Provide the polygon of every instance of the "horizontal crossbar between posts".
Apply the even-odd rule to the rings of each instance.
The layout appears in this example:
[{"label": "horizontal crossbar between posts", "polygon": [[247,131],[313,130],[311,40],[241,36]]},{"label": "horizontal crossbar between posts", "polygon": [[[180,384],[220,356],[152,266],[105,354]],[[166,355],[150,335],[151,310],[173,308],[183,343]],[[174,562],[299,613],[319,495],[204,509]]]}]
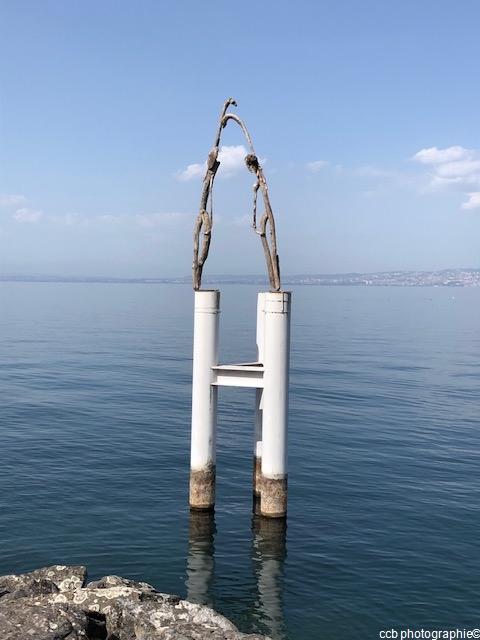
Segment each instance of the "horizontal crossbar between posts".
[{"label": "horizontal crossbar between posts", "polygon": [[228,365],[215,365],[211,367],[213,374],[213,378],[211,384],[214,386],[226,386],[252,388],[264,388],[264,367],[262,363],[258,362],[243,363]]}]

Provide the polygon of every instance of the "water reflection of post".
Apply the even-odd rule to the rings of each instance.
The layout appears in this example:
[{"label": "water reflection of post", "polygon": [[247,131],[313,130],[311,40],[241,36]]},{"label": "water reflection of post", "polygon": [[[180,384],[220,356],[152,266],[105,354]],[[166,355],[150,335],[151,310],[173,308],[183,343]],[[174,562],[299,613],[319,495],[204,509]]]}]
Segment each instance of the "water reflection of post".
[{"label": "water reflection of post", "polygon": [[268,634],[277,640],[286,638],[286,626],[283,609],[284,565],[287,553],[286,548],[286,518],[270,518],[254,515],[252,522],[253,541],[252,556],[257,587],[258,597],[255,605],[256,617],[267,630]]},{"label": "water reflection of post", "polygon": [[187,565],[187,599],[191,602],[213,607],[212,587],[214,578],[215,562],[214,534],[217,532],[213,512],[191,510],[190,515],[189,544],[189,551]]}]

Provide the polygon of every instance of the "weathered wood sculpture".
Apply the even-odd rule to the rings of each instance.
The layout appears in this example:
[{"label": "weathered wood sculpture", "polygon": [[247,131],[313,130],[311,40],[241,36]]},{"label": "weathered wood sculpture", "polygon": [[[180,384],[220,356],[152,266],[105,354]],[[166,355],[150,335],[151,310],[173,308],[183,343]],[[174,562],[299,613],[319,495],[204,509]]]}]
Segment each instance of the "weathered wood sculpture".
[{"label": "weathered wood sculpture", "polygon": [[[208,256],[211,240],[213,221],[213,211],[212,196],[215,177],[220,164],[218,158],[221,134],[230,119],[235,121],[242,129],[251,152],[245,158],[246,168],[256,176],[256,181],[253,186],[254,194],[252,228],[260,236],[265,255],[271,291],[279,291],[281,287],[279,260],[277,252],[274,216],[269,200],[267,183],[247,129],[243,121],[236,115],[226,111],[230,105],[238,106],[231,97],[225,103],[222,110],[214,145],[208,156],[199,211],[194,231],[193,268],[193,287],[195,291],[201,290],[201,283],[203,267]],[[265,210],[257,225],[257,191],[261,191]],[[267,223],[269,227],[270,244],[267,237]]]}]

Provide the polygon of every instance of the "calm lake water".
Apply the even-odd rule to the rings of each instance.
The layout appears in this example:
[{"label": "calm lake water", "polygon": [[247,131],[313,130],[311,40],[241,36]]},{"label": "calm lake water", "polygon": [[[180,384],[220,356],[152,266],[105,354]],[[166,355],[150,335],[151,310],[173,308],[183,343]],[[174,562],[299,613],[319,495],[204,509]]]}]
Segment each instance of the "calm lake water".
[{"label": "calm lake water", "polygon": [[[479,625],[480,573],[480,289],[446,288],[293,287],[289,454],[289,508],[287,522],[266,520],[252,515],[253,389],[220,389],[216,516],[189,515],[188,501],[193,313],[193,291],[187,285],[0,283],[0,574],[22,572],[57,563],[86,565],[92,580],[111,573],[151,583],[158,589],[213,606],[245,631],[269,633],[276,640],[341,640],[378,638],[381,629],[473,629]],[[223,362],[255,360],[256,286],[222,286],[220,357]]]}]

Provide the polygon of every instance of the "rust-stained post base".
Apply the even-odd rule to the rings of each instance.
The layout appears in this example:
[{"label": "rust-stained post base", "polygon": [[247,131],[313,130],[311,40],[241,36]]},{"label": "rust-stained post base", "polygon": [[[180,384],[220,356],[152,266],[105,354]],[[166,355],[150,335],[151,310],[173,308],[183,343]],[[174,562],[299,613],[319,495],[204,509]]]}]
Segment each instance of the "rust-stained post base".
[{"label": "rust-stained post base", "polygon": [[189,496],[190,507],[192,510],[213,511],[215,502],[215,490],[216,470],[213,466],[204,470],[191,470],[190,475],[190,498]]},{"label": "rust-stained post base", "polygon": [[281,518],[286,516],[287,510],[287,477],[279,479],[273,479],[265,477],[262,477],[260,507],[260,514],[267,517],[274,518]]}]

